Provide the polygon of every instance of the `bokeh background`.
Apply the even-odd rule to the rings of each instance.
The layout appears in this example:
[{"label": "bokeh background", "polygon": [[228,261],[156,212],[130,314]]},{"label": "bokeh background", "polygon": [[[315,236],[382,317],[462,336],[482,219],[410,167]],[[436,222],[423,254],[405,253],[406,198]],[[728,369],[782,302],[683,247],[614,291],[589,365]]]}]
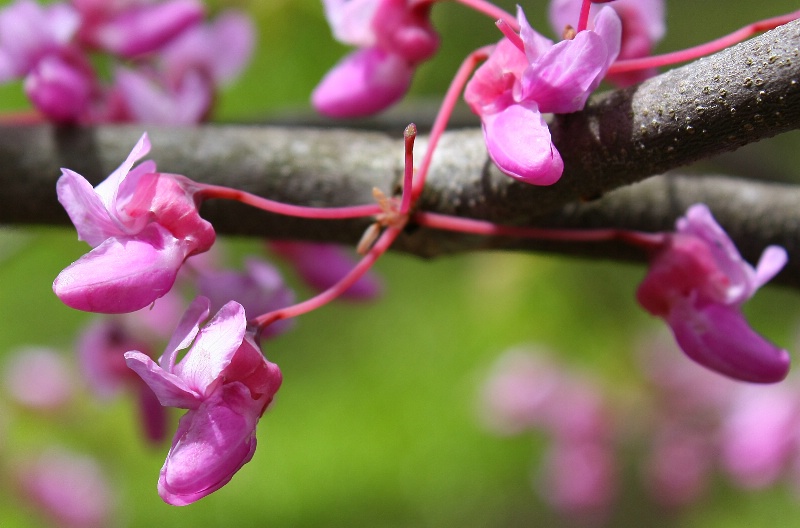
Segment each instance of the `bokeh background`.
[{"label": "bokeh background", "polygon": [[[136,527],[259,526],[343,526],[402,527],[567,525],[533,491],[531,478],[545,442],[534,435],[499,437],[482,427],[478,412],[480,388],[494,360],[505,350],[521,343],[542,343],[558,353],[566,363],[587,372],[620,401],[642,383],[635,358],[637,342],[662,325],[637,307],[633,294],[644,273],[643,267],[541,255],[497,253],[449,257],[431,261],[389,254],[375,267],[387,284],[383,297],[367,304],[338,303],[300,318],[295,330],[267,343],[264,352],[283,369],[284,385],[257,429],[259,445],[254,458],[223,489],[191,506],[176,509],[161,502],[154,486],[169,445],[147,446],[138,429],[135,401],[127,396],[100,403],[84,392],[68,412],[44,415],[27,411],[6,398],[0,399],[0,468],[49,446],[58,445],[96,457],[108,473],[117,499],[114,526]],[[252,14],[260,30],[257,53],[242,79],[222,93],[215,119],[228,123],[309,118],[308,97],[314,85],[347,49],[332,40],[318,0],[251,1],[207,3],[211,9],[238,7]],[[66,308],[52,295],[51,283],[60,270],[87,250],[71,229],[0,225],[0,369],[21,345],[53,346],[71,360],[78,331],[95,317]],[[800,526],[800,492],[787,484],[745,493],[720,478],[702,502],[674,513],[658,508],[643,495],[634,469],[623,469],[627,481],[612,518],[611,526]],[[657,49],[667,51],[707,41],[755,20],[797,9],[795,1],[668,0],[668,35]],[[441,95],[462,58],[471,50],[499,38],[491,21],[449,1],[434,7],[434,23],[442,35],[441,53],[418,70],[411,99],[427,102]],[[800,294],[769,286],[745,307],[754,326],[782,346],[797,350],[800,325]],[[789,134],[703,165],[702,169],[757,171],[765,178],[786,179],[796,176],[798,135]],[[19,498],[10,472],[0,473],[0,526],[6,528],[51,526]],[[235,265],[247,254],[264,252],[260,240],[234,239],[226,241],[230,262]],[[18,84],[1,87],[0,104],[4,110],[28,108]],[[531,23],[546,33],[545,1],[523,3]],[[301,297],[309,295],[286,268],[286,275]]]}]

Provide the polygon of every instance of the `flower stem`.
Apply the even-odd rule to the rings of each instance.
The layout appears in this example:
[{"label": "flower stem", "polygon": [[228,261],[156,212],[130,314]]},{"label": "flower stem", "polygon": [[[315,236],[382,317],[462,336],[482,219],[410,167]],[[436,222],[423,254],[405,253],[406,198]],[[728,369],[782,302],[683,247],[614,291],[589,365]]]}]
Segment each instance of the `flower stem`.
[{"label": "flower stem", "polygon": [[687,49],[669,53],[636,59],[620,60],[611,65],[608,71],[609,74],[621,73],[669,65],[693,60],[721,50],[746,39],[760,32],[770,30],[787,23],[800,18],[800,10],[787,14],[755,22],[727,35],[706,43]]},{"label": "flower stem", "polygon": [[381,255],[387,250],[402,231],[402,227],[389,226],[382,234],[375,243],[364,256],[345,277],[331,287],[317,295],[300,303],[264,314],[250,321],[250,324],[262,330],[270,324],[280,320],[295,317],[312,311],[334,300],[349,288],[367,272]]},{"label": "flower stem", "polygon": [[318,219],[347,219],[369,217],[381,213],[380,207],[375,204],[329,208],[320,208],[287,204],[271,200],[240,190],[217,185],[201,184],[201,188],[196,195],[201,199],[224,199],[236,201],[273,213],[303,218]]},{"label": "flower stem", "polygon": [[588,26],[588,22],[591,5],[592,4],[591,0],[583,0],[580,11],[578,23],[576,31],[579,32],[586,30]]},{"label": "flower stem", "polygon": [[568,242],[593,242],[619,240],[647,249],[658,247],[663,244],[665,233],[649,233],[612,228],[604,229],[555,229],[499,225],[491,222],[427,212],[416,212],[411,219],[417,225],[436,229],[487,236],[502,236],[543,240],[554,240]]},{"label": "flower stem", "polygon": [[472,52],[461,64],[446,93],[438,112],[429,136],[429,141],[414,182],[412,199],[414,203],[419,197],[423,191],[427,175],[437,144],[447,125],[448,121],[465,85],[478,63],[486,59],[495,46],[486,46]]}]

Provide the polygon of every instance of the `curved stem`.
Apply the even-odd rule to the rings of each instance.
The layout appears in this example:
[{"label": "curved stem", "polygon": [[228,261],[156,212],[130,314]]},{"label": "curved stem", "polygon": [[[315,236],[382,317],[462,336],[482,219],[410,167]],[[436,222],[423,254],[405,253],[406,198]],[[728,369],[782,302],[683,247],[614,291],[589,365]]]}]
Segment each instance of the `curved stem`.
[{"label": "curved stem", "polygon": [[413,187],[412,201],[416,201],[423,191],[429,167],[438,142],[446,127],[455,105],[464,87],[477,64],[486,59],[494,48],[493,45],[480,48],[474,51],[462,62],[447,91],[438,112],[429,136],[429,141],[415,180]]},{"label": "curved stem", "polygon": [[279,320],[295,317],[312,311],[334,300],[349,288],[367,272],[381,255],[387,250],[402,231],[402,227],[394,227],[390,226],[382,234],[366,254],[354,267],[350,272],[338,282],[323,292],[303,302],[264,314],[250,321],[250,324],[262,330],[270,324]]},{"label": "curved stem", "polygon": [[588,22],[590,9],[592,4],[591,0],[583,0],[579,16],[578,24],[576,30],[578,32],[584,31],[588,26]]},{"label": "curved stem", "polygon": [[687,49],[669,53],[635,59],[621,60],[612,64],[608,71],[609,74],[620,73],[676,64],[693,60],[721,50],[744,40],[760,32],[770,30],[799,18],[800,18],[800,10],[791,13],[755,22],[727,35],[706,43]]},{"label": "curved stem", "polygon": [[418,225],[431,228],[478,235],[491,236],[501,236],[570,242],[586,242],[618,240],[623,241],[647,250],[656,248],[662,245],[667,234],[663,233],[650,233],[617,229],[554,229],[499,225],[491,222],[427,212],[417,212],[410,219]]},{"label": "curved stem", "polygon": [[515,17],[509,13],[489,2],[482,0],[453,0],[456,2],[466,6],[478,12],[486,15],[495,20],[503,20],[512,27],[515,31],[519,31],[519,26]]},{"label": "curved stem", "polygon": [[224,199],[236,201],[273,213],[303,218],[318,219],[347,219],[367,217],[373,216],[382,212],[380,207],[376,204],[328,208],[320,208],[287,204],[271,200],[240,190],[222,186],[201,184],[201,189],[195,195],[201,199]]}]

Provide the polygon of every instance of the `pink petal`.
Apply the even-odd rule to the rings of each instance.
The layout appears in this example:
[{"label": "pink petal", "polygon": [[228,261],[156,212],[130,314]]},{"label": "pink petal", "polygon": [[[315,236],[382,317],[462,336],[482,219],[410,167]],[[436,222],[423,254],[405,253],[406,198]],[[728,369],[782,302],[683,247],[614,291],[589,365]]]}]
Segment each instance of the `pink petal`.
[{"label": "pink petal", "polygon": [[192,346],[181,361],[175,365],[173,372],[185,381],[189,387],[200,394],[206,395],[213,391],[217,383],[221,382],[221,374],[230,363],[234,355],[241,345],[244,337],[246,325],[246,319],[243,307],[234,301],[230,301],[200,330]]},{"label": "pink petal", "polygon": [[701,308],[695,308],[686,303],[682,303],[675,306],[669,314],[667,320],[681,349],[691,358],[704,366],[722,374],[735,379],[757,383],[775,383],[785,378],[789,369],[790,357],[787,351],[774,345],[752,330],[737,307],[715,304],[710,304]]},{"label": "pink petal", "polygon": [[158,485],[159,494],[166,503],[179,506],[190,504],[215,491],[227,483],[240,468],[252,458],[256,447],[255,428],[261,413],[261,403],[252,399],[246,387],[239,383],[228,384],[195,410],[190,411],[182,417],[171,448],[160,474]]},{"label": "pink petal", "polygon": [[201,396],[185,383],[183,379],[163,369],[148,356],[138,351],[127,351],[124,356],[127,366],[138,374],[149,387],[158,399],[162,406],[166,406],[193,409],[197,408],[202,402]]},{"label": "pink petal", "polygon": [[164,353],[158,362],[167,372],[173,372],[177,358],[179,352],[188,348],[195,339],[202,323],[208,317],[209,311],[209,300],[204,297],[197,297],[192,302],[183,315],[178,324],[175,331],[169,341]]},{"label": "pink petal", "polygon": [[489,154],[496,165],[505,173],[524,182],[536,185],[549,185],[557,182],[563,171],[563,163],[558,152],[552,143],[548,127],[535,103],[513,104],[500,112],[482,115],[484,136]]},{"label": "pink petal", "polygon": [[158,224],[151,224],[135,237],[111,237],[62,271],[53,283],[54,292],[68,306],[81,310],[102,313],[121,313],[130,312],[143,308],[168,292],[174,283],[177,272],[186,254],[182,244]]},{"label": "pink petal", "polygon": [[329,71],[312,93],[312,103],[316,110],[330,117],[341,118],[363,117],[382,111],[399,100],[406,93],[411,81],[413,70],[404,59],[397,55],[388,53],[378,48],[371,48],[356,51],[348,55]]},{"label": "pink petal", "polygon": [[336,39],[342,43],[363,48],[371,47],[376,43],[376,37],[372,22],[381,0],[323,0],[325,15]]},{"label": "pink petal", "polygon": [[61,123],[76,123],[88,112],[94,88],[94,75],[91,70],[72,63],[57,55],[49,55],[40,59],[25,79],[24,88],[26,94],[36,108],[51,120]]},{"label": "pink petal", "polygon": [[88,181],[80,175],[68,169],[62,169],[62,175],[57,182],[57,191],[58,199],[66,211],[76,228],[80,240],[84,240],[93,247],[97,246],[110,237],[126,234],[111,217],[102,200]]}]

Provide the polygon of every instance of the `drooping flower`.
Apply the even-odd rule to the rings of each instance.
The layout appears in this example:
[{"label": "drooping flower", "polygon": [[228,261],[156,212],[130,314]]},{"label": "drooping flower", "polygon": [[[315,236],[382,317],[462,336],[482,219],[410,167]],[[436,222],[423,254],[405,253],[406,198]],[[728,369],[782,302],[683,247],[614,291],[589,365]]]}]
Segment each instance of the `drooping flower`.
[{"label": "drooping flower", "polygon": [[337,39],[342,42],[359,48],[340,61],[322,80],[312,93],[312,103],[318,111],[331,117],[341,118],[366,116],[382,111],[398,101],[408,90],[415,68],[434,54],[438,48],[439,40],[429,20],[431,3],[402,0],[323,0],[327,18]]},{"label": "drooping flower", "polygon": [[148,305],[169,291],[184,260],[193,254],[208,250],[216,239],[213,227],[199,216],[197,201],[194,196],[199,187],[185,176],[156,172],[155,162],[148,161],[132,168],[151,148],[145,133],[124,163],[95,188],[79,174],[65,168],[57,184],[58,197],[78,231],[79,238],[90,244],[94,249],[63,270],[52,284],[56,295],[66,304],[76,309],[104,313],[119,313],[135,311]]},{"label": "drooping flower", "polygon": [[[194,502],[225,485],[240,468],[252,458],[256,445],[255,429],[258,421],[280,386],[282,379],[278,366],[266,360],[246,328],[245,310],[236,302],[228,302],[201,330],[200,326],[209,314],[209,300],[198,296],[185,313],[158,364],[140,351],[130,351],[125,354],[126,363],[155,391],[162,405],[189,409],[180,421],[173,443],[160,474],[158,486],[160,497],[169,504],[184,505]],[[186,353],[181,360],[177,360],[184,349]]]},{"label": "drooping flower", "polygon": [[603,8],[594,20],[594,29],[578,32],[572,40],[564,40],[556,44],[534,31],[519,8],[517,17],[521,29],[519,39],[514,42],[506,37],[499,42],[485,63],[478,68],[466,87],[464,97],[474,112],[481,118],[485,140],[490,157],[503,172],[522,181],[538,185],[549,185],[558,180],[563,172],[563,162],[551,139],[550,132],[542,114],[575,112],[583,108],[590,94],[597,88],[620,50],[621,22],[613,9]]},{"label": "drooping flower", "polygon": [[[607,3],[615,10],[622,22],[622,33],[621,46],[618,59],[622,60],[648,57],[652,52],[654,47],[663,37],[666,30],[664,0],[615,0]],[[550,4],[549,16],[552,27],[556,33],[560,33],[569,25],[576,26],[583,0],[552,0]],[[609,75],[607,79],[622,87],[638,83],[657,74],[657,70],[651,68],[632,72]],[[590,21],[596,15],[601,7],[593,4],[590,11]]]},{"label": "drooping flower", "polygon": [[704,366],[733,378],[753,382],[767,383],[781,381],[788,372],[790,358],[788,352],[767,341],[750,327],[741,312],[741,306],[763,285],[779,272],[787,260],[786,250],[776,245],[765,249],[755,269],[742,258],[732,241],[716,222],[705,205],[698,204],[689,208],[686,215],[678,220],[676,232],[666,237],[665,242],[652,256],[650,270],[637,291],[637,298],[642,306],[651,313],[666,320],[682,350],[690,357]]}]

